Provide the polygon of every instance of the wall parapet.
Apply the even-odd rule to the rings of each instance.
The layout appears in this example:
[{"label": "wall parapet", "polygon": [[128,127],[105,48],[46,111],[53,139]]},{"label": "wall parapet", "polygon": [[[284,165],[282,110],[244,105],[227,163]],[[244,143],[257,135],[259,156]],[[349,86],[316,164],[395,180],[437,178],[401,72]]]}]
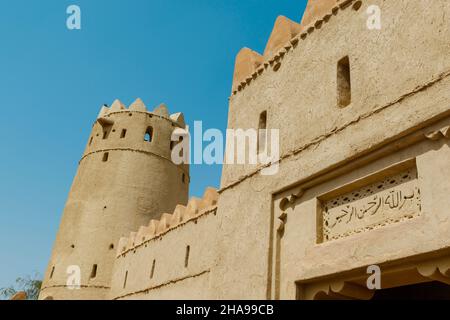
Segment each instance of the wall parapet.
[{"label": "wall parapet", "polygon": [[101,109],[97,117],[96,122],[103,123],[107,125],[111,120],[108,119],[110,115],[121,113],[132,112],[149,114],[149,115],[161,118],[169,121],[177,125],[182,128],[185,128],[186,126],[183,113],[179,112],[180,113],[169,114],[168,108],[165,104],[161,104],[154,109],[153,111],[149,111],[143,101],[139,97],[127,108],[120,100],[116,99],[110,107],[104,105]]},{"label": "wall parapet", "polygon": [[219,195],[216,189],[212,188],[207,188],[202,198],[191,198],[186,206],[180,205],[177,206],[172,214],[164,213],[159,220],[151,220],[149,225],[141,227],[137,232],[133,232],[127,237],[122,237],[119,241],[117,255],[118,258],[127,254],[127,253],[145,245],[151,241],[162,237],[169,232],[191,222],[195,222],[202,217],[212,213],[216,214],[217,210],[217,204]]},{"label": "wall parapet", "polygon": [[266,71],[270,66],[275,72],[280,68],[282,59],[292,50],[296,49],[300,41],[306,39],[314,30],[319,29],[333,17],[337,15],[339,11],[344,10],[351,6],[357,11],[362,5],[362,0],[309,0],[304,16],[300,25],[280,15],[276,21],[271,35],[267,43],[264,56],[246,47],[237,54],[231,95],[234,96],[248,86]]}]

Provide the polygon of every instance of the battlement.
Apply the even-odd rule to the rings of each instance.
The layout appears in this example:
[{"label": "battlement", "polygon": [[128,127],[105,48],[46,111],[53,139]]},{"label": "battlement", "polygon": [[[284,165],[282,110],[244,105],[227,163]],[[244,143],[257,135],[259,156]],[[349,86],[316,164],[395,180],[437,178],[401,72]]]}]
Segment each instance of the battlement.
[{"label": "battlement", "polygon": [[143,226],[136,232],[132,232],[129,237],[122,237],[119,241],[117,255],[117,257],[123,256],[127,253],[136,249],[157,238],[161,237],[170,231],[179,227],[189,222],[194,221],[200,217],[216,211],[219,194],[214,188],[208,188],[205,192],[202,199],[196,198],[191,198],[186,206],[180,205],[177,206],[172,214],[165,213],[162,215],[160,220],[151,220],[148,226]]},{"label": "battlement", "polygon": [[283,16],[279,16],[276,20],[273,30],[268,41],[263,55],[248,48],[244,48],[237,54],[232,87],[232,96],[243,90],[270,68],[276,72],[280,68],[282,59],[292,50],[296,49],[301,40],[305,40],[317,29],[319,29],[340,11],[352,7],[356,12],[361,7],[362,1],[358,0],[310,0],[308,4],[300,24],[293,21]]},{"label": "battlement", "polygon": [[[172,141],[174,132],[177,128],[185,129],[186,125],[183,113],[178,113],[170,114],[166,105],[162,104],[156,107],[153,111],[149,111],[143,101],[138,98],[128,108],[119,100],[115,100],[110,107],[106,105],[102,107],[94,124],[84,153],[81,159],[80,164],[87,158],[91,158],[100,157],[105,163],[109,161],[109,156],[121,152],[136,152],[147,155],[151,155],[174,165],[171,159],[171,152],[178,142]],[[180,179],[185,183],[188,179],[189,165],[178,165],[179,169],[183,168],[184,176]],[[151,164],[146,162],[149,170],[153,170],[155,163]],[[119,159],[118,155],[114,159]]]},{"label": "battlement", "polygon": [[101,123],[107,124],[111,121],[107,118],[113,114],[134,112],[141,113],[146,113],[153,116],[168,120],[178,125],[179,127],[184,128],[186,127],[184,116],[182,113],[169,114],[169,111],[167,107],[164,103],[156,107],[153,111],[149,111],[143,101],[139,97],[127,108],[120,100],[116,99],[110,107],[106,106],[102,107],[97,118],[97,122]]}]

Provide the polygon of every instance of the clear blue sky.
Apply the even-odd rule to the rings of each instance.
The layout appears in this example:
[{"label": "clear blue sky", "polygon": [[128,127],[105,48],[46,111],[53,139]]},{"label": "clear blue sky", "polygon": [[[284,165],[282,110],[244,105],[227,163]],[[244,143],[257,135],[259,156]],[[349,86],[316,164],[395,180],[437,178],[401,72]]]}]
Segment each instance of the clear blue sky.
[{"label": "clear blue sky", "polygon": [[[226,129],[229,96],[236,52],[244,45],[262,53],[277,15],[284,15],[295,21],[300,21],[307,0],[44,0],[40,1],[18,0],[0,0],[0,101],[1,105],[0,126],[0,287],[12,284],[17,277],[37,272],[44,273],[70,186],[89,135],[92,124],[102,103],[111,104],[117,97],[128,105],[140,96],[149,108],[165,102],[172,113],[182,111],[191,126],[194,120],[202,120],[204,128]],[[219,187],[221,170],[219,166],[192,166],[191,195],[201,195],[206,186]],[[82,31],[69,31],[66,27],[66,8],[72,4],[80,5],[82,12]]]}]

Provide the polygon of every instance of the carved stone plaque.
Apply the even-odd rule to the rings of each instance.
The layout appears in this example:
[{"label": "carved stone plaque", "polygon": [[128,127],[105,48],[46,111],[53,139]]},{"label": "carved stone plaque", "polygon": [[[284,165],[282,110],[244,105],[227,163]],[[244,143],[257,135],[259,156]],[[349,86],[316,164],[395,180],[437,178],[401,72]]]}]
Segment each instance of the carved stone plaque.
[{"label": "carved stone plaque", "polygon": [[329,200],[322,203],[323,225],[323,241],[329,241],[349,236],[402,221],[411,219],[420,215],[421,211],[421,199],[420,190],[418,186],[417,170],[413,168],[402,172],[394,176],[391,176],[380,181]]}]

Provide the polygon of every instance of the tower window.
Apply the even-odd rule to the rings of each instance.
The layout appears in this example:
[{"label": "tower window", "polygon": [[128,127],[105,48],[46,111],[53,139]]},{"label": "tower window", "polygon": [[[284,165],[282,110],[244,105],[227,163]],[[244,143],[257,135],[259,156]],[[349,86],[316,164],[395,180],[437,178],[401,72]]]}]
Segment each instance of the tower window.
[{"label": "tower window", "polygon": [[107,152],[103,154],[102,162],[103,160],[103,162],[107,162],[109,158],[109,153]]},{"label": "tower window", "polygon": [[258,153],[260,153],[265,150],[266,146],[267,134],[267,111],[265,111],[260,114],[258,129]]},{"label": "tower window", "polygon": [[94,264],[92,268],[91,274],[90,277],[92,279],[96,278],[97,274],[97,270],[98,268],[97,264]]},{"label": "tower window", "polygon": [[350,61],[348,56],[343,58],[338,62],[337,71],[337,92],[338,106],[342,108],[350,105],[351,101],[351,82],[350,65]]},{"label": "tower window", "polygon": [[55,266],[53,266],[50,274],[50,279],[52,279],[54,274],[55,268]]},{"label": "tower window", "polygon": [[185,268],[187,268],[189,264],[190,248],[189,244],[186,248],[185,261]]},{"label": "tower window", "polygon": [[[179,138],[178,136],[178,141],[173,141],[173,139],[170,143],[170,149],[172,152],[174,148],[179,144],[183,143],[185,137],[181,136]],[[184,147],[182,144],[181,147],[179,151],[178,152],[177,156],[180,156],[182,159],[184,156]]]},{"label": "tower window", "polygon": [[126,271],[124,279],[123,287],[125,290],[126,287],[128,275],[128,271]]},{"label": "tower window", "polygon": [[125,129],[124,128],[121,132],[120,138],[122,139],[126,137],[127,130]]},{"label": "tower window", "polygon": [[182,182],[185,183],[186,181],[186,176],[183,172],[182,177]]},{"label": "tower window", "polygon": [[154,258],[152,265],[150,277],[150,279],[153,279],[155,270],[156,262],[156,261]]},{"label": "tower window", "polygon": [[91,137],[89,143],[89,147],[91,145],[93,141],[93,137]]},{"label": "tower window", "polygon": [[109,126],[103,129],[103,138],[102,136],[103,140],[109,139],[108,138],[111,131],[111,126]]},{"label": "tower window", "polygon": [[153,138],[153,129],[152,127],[148,127],[147,129],[144,137],[144,141],[148,142],[152,142]]}]

